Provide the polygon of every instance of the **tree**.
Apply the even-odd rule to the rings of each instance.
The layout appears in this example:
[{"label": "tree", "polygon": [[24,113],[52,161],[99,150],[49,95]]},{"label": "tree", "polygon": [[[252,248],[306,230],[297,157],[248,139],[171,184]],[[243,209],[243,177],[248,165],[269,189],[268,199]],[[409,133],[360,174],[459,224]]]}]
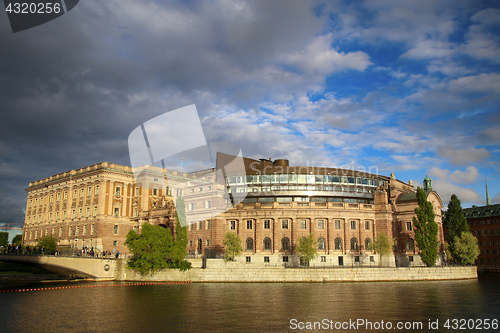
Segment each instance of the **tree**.
[{"label": "tree", "polygon": [[480,251],[477,238],[473,236],[471,232],[462,232],[461,237],[455,236],[454,243],[455,251],[455,255],[461,264],[473,264],[479,255]]},{"label": "tree", "polygon": [[176,206],[176,209],[177,217],[180,223],[183,227],[187,226],[186,214],[185,209],[185,202],[182,196],[179,196],[176,201],[175,208]]},{"label": "tree", "polygon": [[22,243],[22,235],[17,235],[13,237],[12,244],[14,245],[21,245]]},{"label": "tree", "polygon": [[54,255],[56,251],[57,247],[57,243],[59,241],[52,235],[45,235],[40,238],[37,245],[41,250],[42,246],[44,250],[44,254],[49,255]]},{"label": "tree", "polygon": [[[381,259],[383,255],[387,255],[391,253],[391,251],[393,244],[385,232],[380,232],[377,236],[377,238],[371,244],[369,249],[366,250],[372,250],[379,254]],[[382,260],[380,260],[380,264],[382,264]]]},{"label": "tree", "polygon": [[309,265],[309,262],[314,259],[317,255],[317,251],[316,249],[317,241],[315,240],[314,233],[313,235],[312,233],[307,236],[300,238],[298,247],[297,251],[300,256],[301,262],[306,263],[304,264]]},{"label": "tree", "polygon": [[447,230],[446,239],[449,245],[449,250],[452,256],[456,258],[455,243],[455,238],[460,239],[463,232],[468,232],[469,228],[462,209],[460,201],[457,196],[453,194],[448,205],[448,208],[444,215],[443,222]]},{"label": "tree", "polygon": [[8,247],[8,240],[9,236],[8,232],[0,232],[0,246],[6,247],[7,245]]},{"label": "tree", "polygon": [[[143,275],[156,272],[162,269],[169,268],[178,268],[181,270],[186,270],[191,268],[191,264],[179,255],[179,247],[182,245],[176,243],[169,228],[164,228],[146,223],[142,225],[140,234],[131,229],[127,235],[125,245],[127,245],[135,257],[128,262],[128,266],[133,269],[137,270]],[[185,253],[185,244],[184,246],[184,255]]]},{"label": "tree", "polygon": [[415,208],[415,212],[418,217],[413,217],[413,223],[415,227],[415,238],[417,245],[421,252],[420,256],[423,262],[429,267],[431,267],[435,265],[438,255],[438,241],[437,237],[438,231],[438,226],[436,222],[432,204],[427,201],[427,193],[422,189],[418,187],[417,192],[418,208]]},{"label": "tree", "polygon": [[240,237],[235,233],[226,233],[224,236],[223,244],[225,249],[225,254],[224,259],[226,262],[229,261],[233,261],[235,257],[241,254],[243,250]]}]

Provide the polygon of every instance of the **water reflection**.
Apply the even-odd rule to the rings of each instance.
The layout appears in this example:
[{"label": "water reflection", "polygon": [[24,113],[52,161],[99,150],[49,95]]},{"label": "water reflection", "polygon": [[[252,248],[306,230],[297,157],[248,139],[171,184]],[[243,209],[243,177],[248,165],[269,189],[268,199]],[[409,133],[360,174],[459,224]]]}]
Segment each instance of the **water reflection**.
[{"label": "water reflection", "polygon": [[[18,293],[0,293],[0,320],[6,332],[110,332],[251,332],[262,331],[283,332],[290,331],[290,320],[294,318],[301,322],[322,320],[345,321],[363,319],[370,321],[422,321],[425,329],[429,320],[452,318],[496,318],[500,312],[500,291],[497,285],[498,275],[486,275],[477,280],[420,282],[342,283],[227,283],[172,285],[152,285],[64,289]],[[92,286],[106,285],[111,283],[99,283]]]}]

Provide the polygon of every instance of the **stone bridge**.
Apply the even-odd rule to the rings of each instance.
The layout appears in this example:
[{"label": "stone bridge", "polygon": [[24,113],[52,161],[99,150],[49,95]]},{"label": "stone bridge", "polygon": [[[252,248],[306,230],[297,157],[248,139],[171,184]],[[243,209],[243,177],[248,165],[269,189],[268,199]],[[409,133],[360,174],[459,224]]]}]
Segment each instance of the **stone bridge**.
[{"label": "stone bridge", "polygon": [[80,278],[99,280],[113,280],[115,275],[116,260],[104,258],[90,258],[68,257],[55,256],[35,255],[30,255],[0,254],[0,261],[25,263],[38,266],[50,271],[64,276],[69,279]]}]

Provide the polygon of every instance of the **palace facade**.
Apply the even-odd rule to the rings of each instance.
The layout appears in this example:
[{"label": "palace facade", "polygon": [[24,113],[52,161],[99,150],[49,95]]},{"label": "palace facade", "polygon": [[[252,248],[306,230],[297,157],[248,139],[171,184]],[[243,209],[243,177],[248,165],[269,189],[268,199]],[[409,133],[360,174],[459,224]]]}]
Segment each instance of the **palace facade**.
[{"label": "palace facade", "polygon": [[[288,263],[299,264],[295,250],[301,237],[312,233],[317,241],[318,257],[310,264],[325,265],[377,265],[380,259],[369,247],[381,232],[395,240],[394,255],[387,258],[389,265],[408,266],[422,264],[415,244],[412,220],[417,203],[416,193],[411,180],[407,183],[396,179],[393,174],[389,177],[367,172],[335,168],[304,166],[290,166],[287,160],[256,160],[217,153],[216,168],[187,173],[148,166],[138,170],[105,162],[77,170],[73,170],[30,183],[23,236],[25,243],[34,245],[40,236],[51,233],[59,238],[61,245],[94,247],[98,250],[128,252],[123,243],[129,229],[139,230],[144,222],[174,228],[176,212],[173,204],[181,195],[185,201],[188,229],[188,254],[212,256],[223,252],[223,238],[226,233],[237,233],[242,241],[243,253],[240,260],[259,265],[282,265]],[[443,256],[442,202],[438,194],[432,190],[431,180],[426,177],[424,185],[428,201],[433,204],[439,229],[439,265]]]}]

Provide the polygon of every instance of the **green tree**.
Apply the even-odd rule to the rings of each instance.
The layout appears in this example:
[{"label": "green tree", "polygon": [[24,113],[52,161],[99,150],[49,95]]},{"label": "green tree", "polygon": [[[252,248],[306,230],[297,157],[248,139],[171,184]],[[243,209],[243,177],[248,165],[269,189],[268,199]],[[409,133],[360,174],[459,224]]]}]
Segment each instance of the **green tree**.
[{"label": "green tree", "polygon": [[52,235],[46,235],[41,237],[38,241],[37,247],[39,247],[39,249],[44,248],[44,254],[49,255],[54,255],[56,251],[57,247],[57,242],[58,242],[57,238]]},{"label": "green tree", "polygon": [[448,208],[444,215],[443,222],[447,230],[446,239],[449,245],[449,251],[453,257],[457,258],[455,247],[455,238],[460,239],[463,232],[469,232],[469,227],[466,220],[461,206],[461,202],[455,194],[453,194],[448,205]]},{"label": "green tree", "polygon": [[469,232],[462,232],[461,237],[455,236],[454,242],[455,250],[455,255],[461,264],[473,264],[479,255],[480,251],[477,238]]},{"label": "green tree", "polygon": [[12,244],[14,245],[21,245],[22,243],[22,235],[17,235],[13,237]]},{"label": "green tree", "polygon": [[300,256],[301,261],[307,265],[309,265],[309,262],[314,259],[317,255],[317,251],[316,247],[317,243],[313,234],[312,233],[307,236],[300,238],[298,247],[297,251]]},{"label": "green tree", "polygon": [[382,263],[382,256],[391,254],[392,250],[393,243],[390,240],[388,236],[385,232],[379,232],[375,240],[371,243],[370,248],[366,250],[372,250],[379,254],[380,256],[380,266]]},{"label": "green tree", "polygon": [[423,262],[429,267],[431,267],[435,265],[438,255],[438,241],[437,237],[438,231],[438,226],[436,222],[432,204],[427,201],[427,193],[422,189],[418,187],[417,192],[418,208],[415,208],[415,212],[418,217],[413,217],[413,223],[415,227],[415,238],[417,245],[421,252],[420,256]]},{"label": "green tree", "polygon": [[235,257],[241,254],[243,250],[240,237],[235,233],[225,233],[223,243],[225,251],[224,259],[226,262],[229,261],[233,261]]},{"label": "green tree", "polygon": [[182,196],[179,196],[176,201],[176,211],[178,219],[182,227],[188,226],[187,225],[186,213],[185,208],[185,202]]},{"label": "green tree", "polygon": [[131,229],[127,235],[125,244],[135,256],[127,263],[129,267],[138,271],[143,275],[156,272],[162,269],[169,268],[178,268],[183,271],[191,268],[191,264],[184,259],[184,256],[180,257],[178,251],[178,245],[175,241],[169,228],[164,228],[146,223],[142,225],[140,234]]},{"label": "green tree", "polygon": [[9,236],[8,232],[0,232],[0,246],[4,246],[4,247],[8,246],[8,240]]}]

